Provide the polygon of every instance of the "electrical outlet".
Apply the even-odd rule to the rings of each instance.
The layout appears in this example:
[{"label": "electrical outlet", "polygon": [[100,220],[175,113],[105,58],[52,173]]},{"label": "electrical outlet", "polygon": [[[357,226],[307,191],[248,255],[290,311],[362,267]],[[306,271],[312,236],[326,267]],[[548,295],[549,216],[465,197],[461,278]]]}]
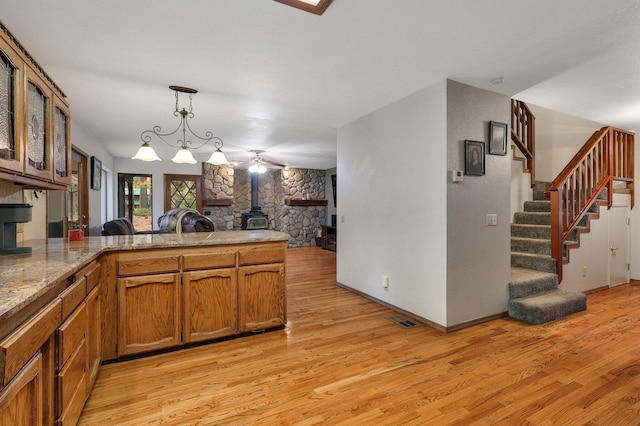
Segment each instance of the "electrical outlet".
[{"label": "electrical outlet", "polygon": [[341,223],[345,223],[345,216],[343,215],[341,215],[340,218]]},{"label": "electrical outlet", "polygon": [[584,266],[582,272],[582,276],[585,277],[587,276],[587,268],[588,267]]}]

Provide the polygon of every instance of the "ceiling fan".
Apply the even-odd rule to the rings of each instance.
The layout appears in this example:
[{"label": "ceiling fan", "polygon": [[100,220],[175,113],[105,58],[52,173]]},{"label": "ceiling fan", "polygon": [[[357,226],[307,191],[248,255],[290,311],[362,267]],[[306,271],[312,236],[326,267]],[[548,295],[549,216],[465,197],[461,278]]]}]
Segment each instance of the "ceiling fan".
[{"label": "ceiling fan", "polygon": [[248,169],[252,173],[263,173],[267,171],[267,167],[285,168],[287,165],[264,159],[261,154],[265,152],[264,150],[250,150],[250,152],[254,154],[249,162],[232,162],[234,166],[249,165]]}]

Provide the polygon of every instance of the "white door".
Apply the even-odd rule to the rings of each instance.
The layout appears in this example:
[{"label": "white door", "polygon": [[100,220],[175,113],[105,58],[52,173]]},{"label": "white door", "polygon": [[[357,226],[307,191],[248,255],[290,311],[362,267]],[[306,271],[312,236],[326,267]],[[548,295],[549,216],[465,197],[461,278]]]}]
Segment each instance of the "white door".
[{"label": "white door", "polygon": [[629,282],[629,271],[628,267],[629,261],[629,217],[630,207],[628,202],[614,203],[609,211],[609,286],[611,287]]}]

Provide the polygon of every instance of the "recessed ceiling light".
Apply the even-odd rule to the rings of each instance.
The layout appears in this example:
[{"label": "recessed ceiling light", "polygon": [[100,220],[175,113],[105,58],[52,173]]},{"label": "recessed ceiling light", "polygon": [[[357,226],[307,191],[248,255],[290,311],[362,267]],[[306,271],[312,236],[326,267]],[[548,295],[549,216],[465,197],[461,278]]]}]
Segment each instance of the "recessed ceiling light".
[{"label": "recessed ceiling light", "polygon": [[278,2],[318,15],[322,15],[331,3],[334,0],[273,0]]},{"label": "recessed ceiling light", "polygon": [[505,78],[503,77],[498,77],[491,80],[490,81],[492,85],[496,85],[503,84],[505,80]]}]

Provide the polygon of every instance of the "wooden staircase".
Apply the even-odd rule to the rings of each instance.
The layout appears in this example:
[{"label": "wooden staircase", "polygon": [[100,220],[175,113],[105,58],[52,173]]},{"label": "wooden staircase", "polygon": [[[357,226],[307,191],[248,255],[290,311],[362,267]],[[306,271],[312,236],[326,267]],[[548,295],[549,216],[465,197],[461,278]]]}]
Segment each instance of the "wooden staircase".
[{"label": "wooden staircase", "polygon": [[634,165],[634,134],[620,129],[605,127],[596,132],[556,178],[551,184],[535,181],[535,118],[529,108],[523,102],[512,100],[511,136],[514,144],[521,153],[525,172],[530,173],[534,199],[525,203],[523,212],[515,213],[511,231],[511,261],[512,269],[509,293],[508,311],[510,316],[530,323],[539,324],[564,317],[587,308],[585,294],[560,290],[558,286],[562,279],[562,266],[569,262],[569,251],[580,246],[580,234],[590,230],[590,219],[599,217],[599,206],[605,204],[611,207],[614,181],[623,181],[633,195]]}]

